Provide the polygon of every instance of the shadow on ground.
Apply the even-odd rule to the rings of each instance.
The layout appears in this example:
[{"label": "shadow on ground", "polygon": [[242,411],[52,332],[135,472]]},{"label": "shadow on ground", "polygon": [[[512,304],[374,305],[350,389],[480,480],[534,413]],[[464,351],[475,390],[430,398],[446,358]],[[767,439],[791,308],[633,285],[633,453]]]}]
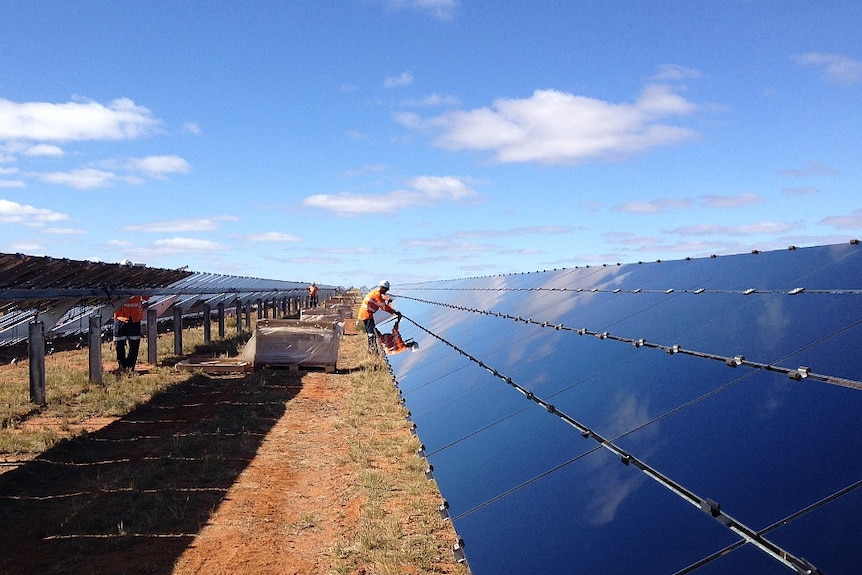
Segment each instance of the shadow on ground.
[{"label": "shadow on ground", "polygon": [[119,420],[102,429],[54,447],[18,469],[0,475],[0,575],[44,573],[156,574],[170,574],[177,559],[207,522],[237,478],[253,458],[265,436],[283,414],[287,403],[301,390],[300,374],[286,371],[251,373],[241,377],[211,377],[199,373],[163,392]]}]

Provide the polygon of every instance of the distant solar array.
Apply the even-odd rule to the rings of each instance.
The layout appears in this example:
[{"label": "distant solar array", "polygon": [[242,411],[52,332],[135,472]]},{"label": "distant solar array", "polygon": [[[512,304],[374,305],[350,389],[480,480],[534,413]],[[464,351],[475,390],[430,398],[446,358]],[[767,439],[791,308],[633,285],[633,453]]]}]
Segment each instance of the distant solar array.
[{"label": "distant solar array", "polygon": [[[94,314],[101,314],[107,323],[116,308],[132,295],[150,295],[150,307],[169,314],[178,309],[184,314],[201,313],[208,304],[214,311],[220,303],[226,306],[306,295],[307,283],[194,272],[183,269],[177,270],[153,268],[141,265],[103,263],[16,254],[0,254],[0,346],[20,342],[28,338],[27,324],[37,318],[45,323],[47,336],[60,336],[87,332],[88,318]],[[323,299],[336,290],[333,286],[320,286]]]},{"label": "distant solar array", "polygon": [[862,247],[856,243],[686,260],[571,268],[541,272],[392,286],[399,310],[405,315],[400,332],[420,342],[419,352],[390,356],[391,367],[433,477],[445,499],[440,514],[450,517],[462,542],[454,550],[465,557],[475,575],[507,573],[696,574],[856,574],[862,571],[862,433]]}]

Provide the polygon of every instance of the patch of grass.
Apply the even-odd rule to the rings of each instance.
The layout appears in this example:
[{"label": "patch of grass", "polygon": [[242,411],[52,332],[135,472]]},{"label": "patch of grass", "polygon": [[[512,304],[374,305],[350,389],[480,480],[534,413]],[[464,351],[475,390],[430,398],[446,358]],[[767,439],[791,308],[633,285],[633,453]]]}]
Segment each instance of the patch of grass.
[{"label": "patch of grass", "polygon": [[[452,565],[451,546],[455,542],[451,527],[440,518],[437,508],[441,500],[435,483],[426,479],[424,472],[427,463],[416,455],[420,441],[408,431],[405,407],[401,404],[388,367],[381,358],[367,354],[364,350],[360,362],[361,368],[351,375],[350,411],[344,418],[344,430],[351,440],[347,458],[357,469],[359,480],[353,487],[352,496],[362,501],[359,527],[352,540],[343,542],[332,550],[337,560],[336,572],[344,574],[363,572],[387,575],[407,573],[440,573],[439,564]],[[466,564],[457,564],[455,572],[447,568],[446,573],[470,574]],[[359,338],[354,338],[353,345],[358,345]],[[447,537],[452,537],[451,545],[447,544]]]},{"label": "patch of grass", "polygon": [[[183,356],[174,355],[174,336],[172,332],[159,335],[157,344],[159,365],[147,366],[148,342],[146,338],[142,338],[139,353],[139,367],[147,367],[148,374],[120,374],[107,370],[103,374],[101,386],[89,381],[89,350],[85,348],[47,355],[45,359],[45,406],[38,406],[30,402],[29,364],[26,360],[0,366],[0,452],[21,456],[40,453],[62,441],[82,433],[81,424],[92,418],[121,416],[178,382],[188,378],[188,373],[180,373],[171,368],[183,357],[193,354],[206,355],[237,354],[251,334],[246,331],[204,346],[202,326],[183,330]],[[104,365],[110,364],[115,356],[113,342],[105,342],[101,351]],[[42,429],[25,429],[26,423],[37,416],[48,420]],[[218,334],[216,324],[210,334]]]},{"label": "patch of grass", "polygon": [[294,532],[298,532],[314,528],[317,524],[317,518],[314,513],[310,512],[302,514],[297,521],[294,522],[292,526],[294,530]]}]

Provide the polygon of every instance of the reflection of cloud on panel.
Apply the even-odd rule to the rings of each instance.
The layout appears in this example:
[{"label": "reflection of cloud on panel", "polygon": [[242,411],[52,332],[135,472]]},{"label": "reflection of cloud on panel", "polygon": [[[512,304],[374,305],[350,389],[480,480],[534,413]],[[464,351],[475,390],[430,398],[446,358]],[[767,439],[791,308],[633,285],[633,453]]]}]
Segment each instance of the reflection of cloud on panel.
[{"label": "reflection of cloud on panel", "polygon": [[[595,525],[602,525],[613,521],[620,505],[646,481],[646,476],[636,469],[620,464],[618,460],[603,458],[587,458],[597,467],[590,474],[595,480],[589,489],[594,492],[589,509],[588,520]],[[607,438],[614,439],[643,425],[652,419],[649,413],[648,398],[639,398],[629,395],[618,394],[613,398],[615,408],[608,418],[607,427],[599,432]],[[659,422],[654,422],[647,427],[640,429],[637,435],[627,438],[630,443],[628,450],[642,459],[652,453],[655,438],[659,436]]]},{"label": "reflection of cloud on panel", "polygon": [[585,510],[585,522],[594,525],[605,525],[611,523],[615,518],[619,508],[627,498],[646,482],[646,476],[636,469],[620,464],[619,459],[602,457],[592,457],[587,460],[596,467],[589,472],[590,484],[582,486],[590,492],[589,502]]}]

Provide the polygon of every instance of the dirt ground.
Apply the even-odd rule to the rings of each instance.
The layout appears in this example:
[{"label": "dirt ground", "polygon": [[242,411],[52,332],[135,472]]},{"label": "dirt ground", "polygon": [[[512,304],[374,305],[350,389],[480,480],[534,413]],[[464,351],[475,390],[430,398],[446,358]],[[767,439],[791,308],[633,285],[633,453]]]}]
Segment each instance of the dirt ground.
[{"label": "dirt ground", "polygon": [[[39,573],[205,575],[329,574],[372,575],[374,567],[345,563],[343,550],[352,544],[361,527],[361,497],[357,497],[358,469],[348,456],[349,438],[342,427],[350,396],[351,374],[360,369],[358,337],[348,335],[341,346],[337,372],[277,370],[260,381],[243,376],[194,375],[121,418],[90,422],[91,432],[41,454],[38,458],[0,475],[0,575]],[[455,563],[450,550],[456,538],[450,524],[438,519],[434,532],[439,541],[434,573],[467,573],[466,567]],[[387,507],[388,514],[402,514],[404,529],[427,529],[409,518],[417,509],[416,501],[401,500]],[[420,573],[416,568],[405,564],[397,573]],[[410,434],[405,421],[396,433]]]}]

